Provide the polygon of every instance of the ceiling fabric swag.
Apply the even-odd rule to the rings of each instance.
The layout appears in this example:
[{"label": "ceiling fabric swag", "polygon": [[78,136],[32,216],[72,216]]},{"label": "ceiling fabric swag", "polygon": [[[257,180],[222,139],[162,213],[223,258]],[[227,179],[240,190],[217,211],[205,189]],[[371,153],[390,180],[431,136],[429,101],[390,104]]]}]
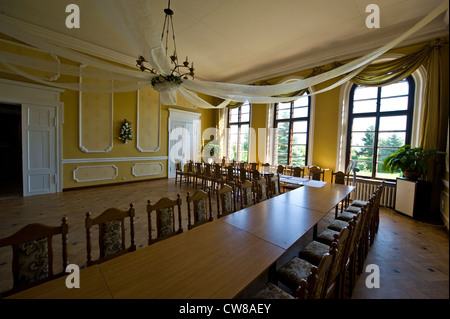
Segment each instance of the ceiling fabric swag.
[{"label": "ceiling fabric swag", "polygon": [[432,41],[416,52],[410,54],[396,59],[369,65],[357,75],[350,80],[357,85],[366,86],[382,86],[391,84],[402,80],[409,76],[419,67],[425,63],[430,57],[434,45]]},{"label": "ceiling fabric swag", "polygon": [[[44,52],[76,62],[85,67],[86,71],[83,75],[83,82],[77,80],[73,67],[66,67],[55,60],[47,61],[45,66],[33,66],[33,62],[25,57],[12,54],[0,54],[0,61],[12,71],[35,81],[57,87],[89,92],[102,92],[106,91],[119,92],[131,91],[150,85],[155,75],[149,72],[143,72],[134,65],[124,65],[97,58],[88,53],[75,50],[58,44],[49,36],[50,32],[39,32],[43,29],[7,16],[0,14],[0,28],[4,34],[29,45]],[[177,92],[200,108],[221,108],[226,106],[235,107],[240,103],[266,103],[289,102],[312,86],[334,79],[338,79],[335,83],[319,91],[316,91],[308,95],[318,94],[332,89],[351,79],[368,66],[372,62],[433,20],[448,9],[448,0],[444,2],[408,30],[385,45],[357,59],[326,72],[300,80],[281,84],[269,85],[246,85],[186,79],[170,92],[160,92],[163,103],[175,104]],[[162,45],[159,33],[151,18],[151,1],[128,1],[122,0],[108,1],[107,7],[102,0],[88,0],[101,7],[101,11],[110,24],[130,46],[120,53],[128,57],[136,57],[143,56],[159,74],[164,76],[170,74],[169,60]],[[39,77],[27,70],[43,68],[53,73],[60,68],[61,75],[70,75],[74,77],[73,82],[62,83],[61,77],[55,81],[44,77]],[[197,92],[224,100],[215,106],[198,97]],[[74,30],[74,38],[83,39],[83,30]],[[99,71],[97,80],[95,70]],[[91,77],[89,82],[84,77]],[[0,53],[4,52],[2,47]]]}]

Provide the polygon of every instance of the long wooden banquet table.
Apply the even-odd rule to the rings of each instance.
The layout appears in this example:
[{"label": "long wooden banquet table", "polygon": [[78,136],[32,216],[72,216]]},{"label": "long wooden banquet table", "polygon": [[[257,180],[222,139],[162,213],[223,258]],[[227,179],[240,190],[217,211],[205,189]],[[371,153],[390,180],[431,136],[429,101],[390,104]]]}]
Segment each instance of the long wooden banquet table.
[{"label": "long wooden banquet table", "polygon": [[[85,298],[110,298],[139,299],[143,298],[164,299],[230,299],[238,297],[250,284],[276,264],[279,259],[323,218],[330,210],[347,196],[355,187],[327,183],[322,187],[302,187],[275,197],[162,241],[81,271],[81,288],[68,289],[61,278],[16,294],[10,298],[71,298],[84,294]],[[78,294],[71,293],[72,289],[79,290]]]}]

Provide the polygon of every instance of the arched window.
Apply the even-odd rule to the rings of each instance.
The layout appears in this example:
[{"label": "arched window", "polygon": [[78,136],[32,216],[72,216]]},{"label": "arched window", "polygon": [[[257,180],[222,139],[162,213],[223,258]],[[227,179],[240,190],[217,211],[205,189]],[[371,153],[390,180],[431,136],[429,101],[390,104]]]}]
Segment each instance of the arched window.
[{"label": "arched window", "polygon": [[229,109],[228,114],[228,137],[227,154],[229,159],[239,161],[248,162],[249,154],[249,140],[251,108],[249,103],[245,103],[238,108]]},{"label": "arched window", "polygon": [[366,87],[353,85],[350,92],[347,139],[346,160],[346,166],[352,161],[356,161],[356,167],[359,168],[358,176],[371,178],[394,179],[401,176],[401,172],[390,173],[383,170],[383,160],[398,149],[402,145],[411,143],[415,89],[415,82],[411,76],[403,80],[393,84],[380,87]]},{"label": "arched window", "polygon": [[306,95],[309,93],[307,91],[301,98],[289,103],[279,103],[275,104],[274,124],[274,131],[275,135],[274,142],[274,161],[275,165],[281,165],[304,166],[307,164],[309,140],[310,114],[311,97]]}]

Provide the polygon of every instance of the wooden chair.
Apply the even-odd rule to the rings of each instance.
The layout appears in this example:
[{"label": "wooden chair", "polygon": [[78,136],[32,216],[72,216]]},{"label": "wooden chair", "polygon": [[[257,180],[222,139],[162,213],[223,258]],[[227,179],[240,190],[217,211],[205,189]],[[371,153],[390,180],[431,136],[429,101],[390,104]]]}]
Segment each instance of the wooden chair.
[{"label": "wooden chair", "polygon": [[279,165],[278,164],[276,173],[279,174],[284,174],[285,168],[283,165]]},{"label": "wooden chair", "polygon": [[[212,212],[211,195],[211,191],[206,192],[201,190],[198,191],[197,190],[191,198],[189,191],[187,194],[188,218],[188,230],[203,224],[209,222],[213,221]],[[192,223],[191,210],[191,203],[193,203],[193,221]]]},{"label": "wooden chair", "polygon": [[334,183],[337,184],[348,185],[348,175],[341,171],[335,172],[332,169],[331,178],[331,183],[333,183],[333,179],[334,179]]},{"label": "wooden chair", "polygon": [[[334,235],[334,239],[331,245],[335,245],[336,253],[328,275],[326,287],[327,287],[325,296],[328,298],[335,296],[339,296],[341,281],[341,276],[343,267],[348,251],[346,250],[349,237],[351,231],[351,227],[346,227],[340,231],[338,235]],[[323,243],[316,240],[314,240],[309,244],[300,252],[299,257],[308,261],[315,265],[318,265],[323,255],[329,252],[332,246]],[[292,276],[290,280],[295,280]]]},{"label": "wooden chair", "polygon": [[270,169],[270,164],[268,163],[262,163],[261,165],[261,169],[263,173],[268,173]]},{"label": "wooden chair", "polygon": [[222,168],[220,164],[214,164],[214,169],[212,178],[213,184],[212,190],[216,189],[217,185],[219,185],[222,187],[225,182],[223,176],[222,172]]},{"label": "wooden chair", "polygon": [[230,186],[226,184],[224,184],[221,189],[217,189],[217,218],[220,218],[236,211],[236,200],[233,188]]},{"label": "wooden chair", "polygon": [[[332,170],[331,177],[331,183],[333,183],[333,179],[335,184],[349,185],[348,184],[348,175],[342,171],[334,172],[334,170]],[[344,209],[348,206],[349,196],[347,196],[341,203],[341,213],[342,213]],[[335,216],[337,219],[338,213],[338,207],[339,205],[336,206]]]},{"label": "wooden chair", "polygon": [[[100,263],[132,251],[136,250],[135,240],[134,225],[135,210],[133,204],[130,204],[129,210],[120,210],[116,208],[110,208],[106,210],[101,214],[95,218],[91,218],[91,212],[87,212],[85,220],[87,256],[87,266]],[[98,226],[99,254],[99,258],[92,261],[91,228],[94,226]],[[125,229],[125,218],[130,218],[130,244],[129,248],[126,248]]]},{"label": "wooden chair", "polygon": [[[13,253],[12,260],[13,288],[0,293],[0,297],[4,297],[29,288],[63,275],[64,275],[68,260],[67,246],[68,232],[67,218],[63,217],[61,226],[54,227],[37,223],[29,224],[10,236],[0,239],[0,247],[11,246]],[[62,271],[55,274],[53,266],[53,249],[52,240],[55,235],[62,235]]]},{"label": "wooden chair", "polygon": [[313,180],[322,181],[324,181],[324,178],[325,170],[322,169],[316,166],[310,166],[309,169],[309,178]]},{"label": "wooden chair", "polygon": [[175,183],[176,185],[178,177],[179,175],[179,181],[181,187],[182,180],[184,176],[186,178],[187,175],[186,172],[184,172],[180,162],[176,162],[175,164],[176,168],[176,172]]},{"label": "wooden chair", "polygon": [[[204,163],[203,177],[202,180],[202,189],[205,190],[212,189],[213,187],[214,182],[213,181],[213,175],[210,163]],[[209,186],[208,184],[209,182]]]},{"label": "wooden chair", "polygon": [[356,252],[362,231],[363,223],[363,217],[366,218],[365,209],[364,207],[360,212],[355,215],[348,223],[339,221],[338,225],[334,222],[317,237],[316,240],[329,245],[340,232],[343,228],[347,227],[351,230],[347,242],[347,247],[345,247],[345,254],[343,255],[341,276],[338,281],[340,283],[338,286],[339,291],[338,296],[345,296],[345,279],[348,272],[349,277],[350,295],[356,279]]},{"label": "wooden chair", "polygon": [[277,279],[283,283],[292,290],[296,298],[301,299],[323,299],[325,296],[327,288],[327,281],[330,268],[337,252],[337,242],[330,246],[329,253],[325,253],[321,258],[319,264],[315,265],[304,259],[297,257],[295,257],[286,264],[278,269],[277,274]]},{"label": "wooden chair", "polygon": [[194,188],[196,188],[198,184],[198,180],[200,179],[202,183],[201,185],[203,186],[203,177],[204,179],[202,163],[198,162],[199,163],[195,163],[194,176],[193,175],[194,180],[193,185],[194,183]]},{"label": "wooden chair", "polygon": [[[160,199],[156,204],[152,205],[150,200],[148,200],[147,208],[148,220],[148,231],[149,235],[148,244],[150,245],[157,242],[183,232],[181,218],[181,205],[182,201],[179,193],[178,195],[176,201],[166,197]],[[156,211],[156,237],[152,239],[152,227],[151,216],[153,211]],[[179,230],[175,231],[175,223],[176,225],[175,216],[175,207],[179,208],[178,209],[178,229]]]},{"label": "wooden chair", "polygon": [[[297,167],[293,167],[293,174],[291,174],[295,177],[299,177],[304,178],[304,174],[305,170],[304,167],[300,167],[296,166]],[[298,188],[302,186],[302,185],[287,183],[286,182],[283,186],[283,190],[285,190],[290,191]]]},{"label": "wooden chair", "polygon": [[226,184],[227,184],[233,188],[233,190],[235,190],[237,185],[235,178],[234,171],[235,170],[234,166],[228,166],[226,169],[225,185]]},{"label": "wooden chair", "polygon": [[259,163],[253,162],[249,164],[248,176],[249,180],[253,180],[254,174],[254,172],[258,172],[259,174]]},{"label": "wooden chair", "polygon": [[268,199],[269,197],[269,190],[267,186],[267,183],[265,178],[260,178],[254,182],[255,184],[256,202],[260,202]]},{"label": "wooden chair", "polygon": [[195,177],[194,164],[192,160],[191,160],[185,165],[187,165],[187,169],[185,173],[186,181],[188,185],[192,182],[194,184]]},{"label": "wooden chair", "polygon": [[277,196],[281,194],[280,177],[280,175],[278,174],[273,176],[268,180],[270,181],[269,188],[269,196],[272,197]]},{"label": "wooden chair", "polygon": [[245,181],[244,183],[240,183],[239,185],[240,205],[240,209],[242,209],[251,206],[255,204],[254,193],[253,189],[254,187],[253,183],[249,181]]},{"label": "wooden chair", "polygon": [[253,170],[252,173],[252,181],[258,180],[261,176],[260,172],[257,170]]}]

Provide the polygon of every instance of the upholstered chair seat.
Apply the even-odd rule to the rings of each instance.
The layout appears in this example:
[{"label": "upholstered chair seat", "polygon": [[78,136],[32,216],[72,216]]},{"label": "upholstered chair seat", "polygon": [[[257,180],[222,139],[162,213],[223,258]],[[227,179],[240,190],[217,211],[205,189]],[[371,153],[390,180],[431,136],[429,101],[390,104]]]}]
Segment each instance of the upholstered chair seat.
[{"label": "upholstered chair seat", "polygon": [[341,232],[331,229],[328,228],[323,231],[317,236],[316,241],[320,242],[329,246],[331,245],[331,244],[335,239],[335,235],[339,236],[339,233]]},{"label": "upholstered chair seat", "polygon": [[361,209],[361,207],[354,206],[352,205],[354,204],[350,205],[344,210],[348,212],[355,213],[355,214],[358,213]]},{"label": "upholstered chair seat", "polygon": [[261,290],[254,296],[253,295],[253,299],[295,299],[294,297],[283,290],[274,284],[272,283],[267,283],[265,287]]},{"label": "upholstered chair seat", "polygon": [[359,207],[363,207],[367,205],[368,201],[354,200],[351,204],[352,206]]},{"label": "upholstered chair seat", "polygon": [[348,222],[349,221],[354,218],[357,214],[356,213],[352,213],[347,211],[344,211],[342,214],[338,215],[337,219],[340,220]]},{"label": "upholstered chair seat", "polygon": [[[312,269],[315,265],[306,260],[296,257],[295,257],[286,264],[278,269],[277,273],[277,277],[279,281],[280,281],[287,286],[293,291],[295,292],[300,285],[302,280],[306,281]],[[329,252],[329,246],[328,249],[325,253]],[[320,262],[322,256],[320,256],[319,261]]]},{"label": "upholstered chair seat", "polygon": [[337,219],[336,218],[328,227],[328,229],[331,229],[339,232],[340,231],[344,228],[349,226],[349,223],[345,221]]},{"label": "upholstered chair seat", "polygon": [[314,240],[308,244],[300,253],[299,257],[308,261],[312,264],[314,265],[318,265],[319,264],[322,257],[324,255],[330,251],[330,246],[325,244]]}]

